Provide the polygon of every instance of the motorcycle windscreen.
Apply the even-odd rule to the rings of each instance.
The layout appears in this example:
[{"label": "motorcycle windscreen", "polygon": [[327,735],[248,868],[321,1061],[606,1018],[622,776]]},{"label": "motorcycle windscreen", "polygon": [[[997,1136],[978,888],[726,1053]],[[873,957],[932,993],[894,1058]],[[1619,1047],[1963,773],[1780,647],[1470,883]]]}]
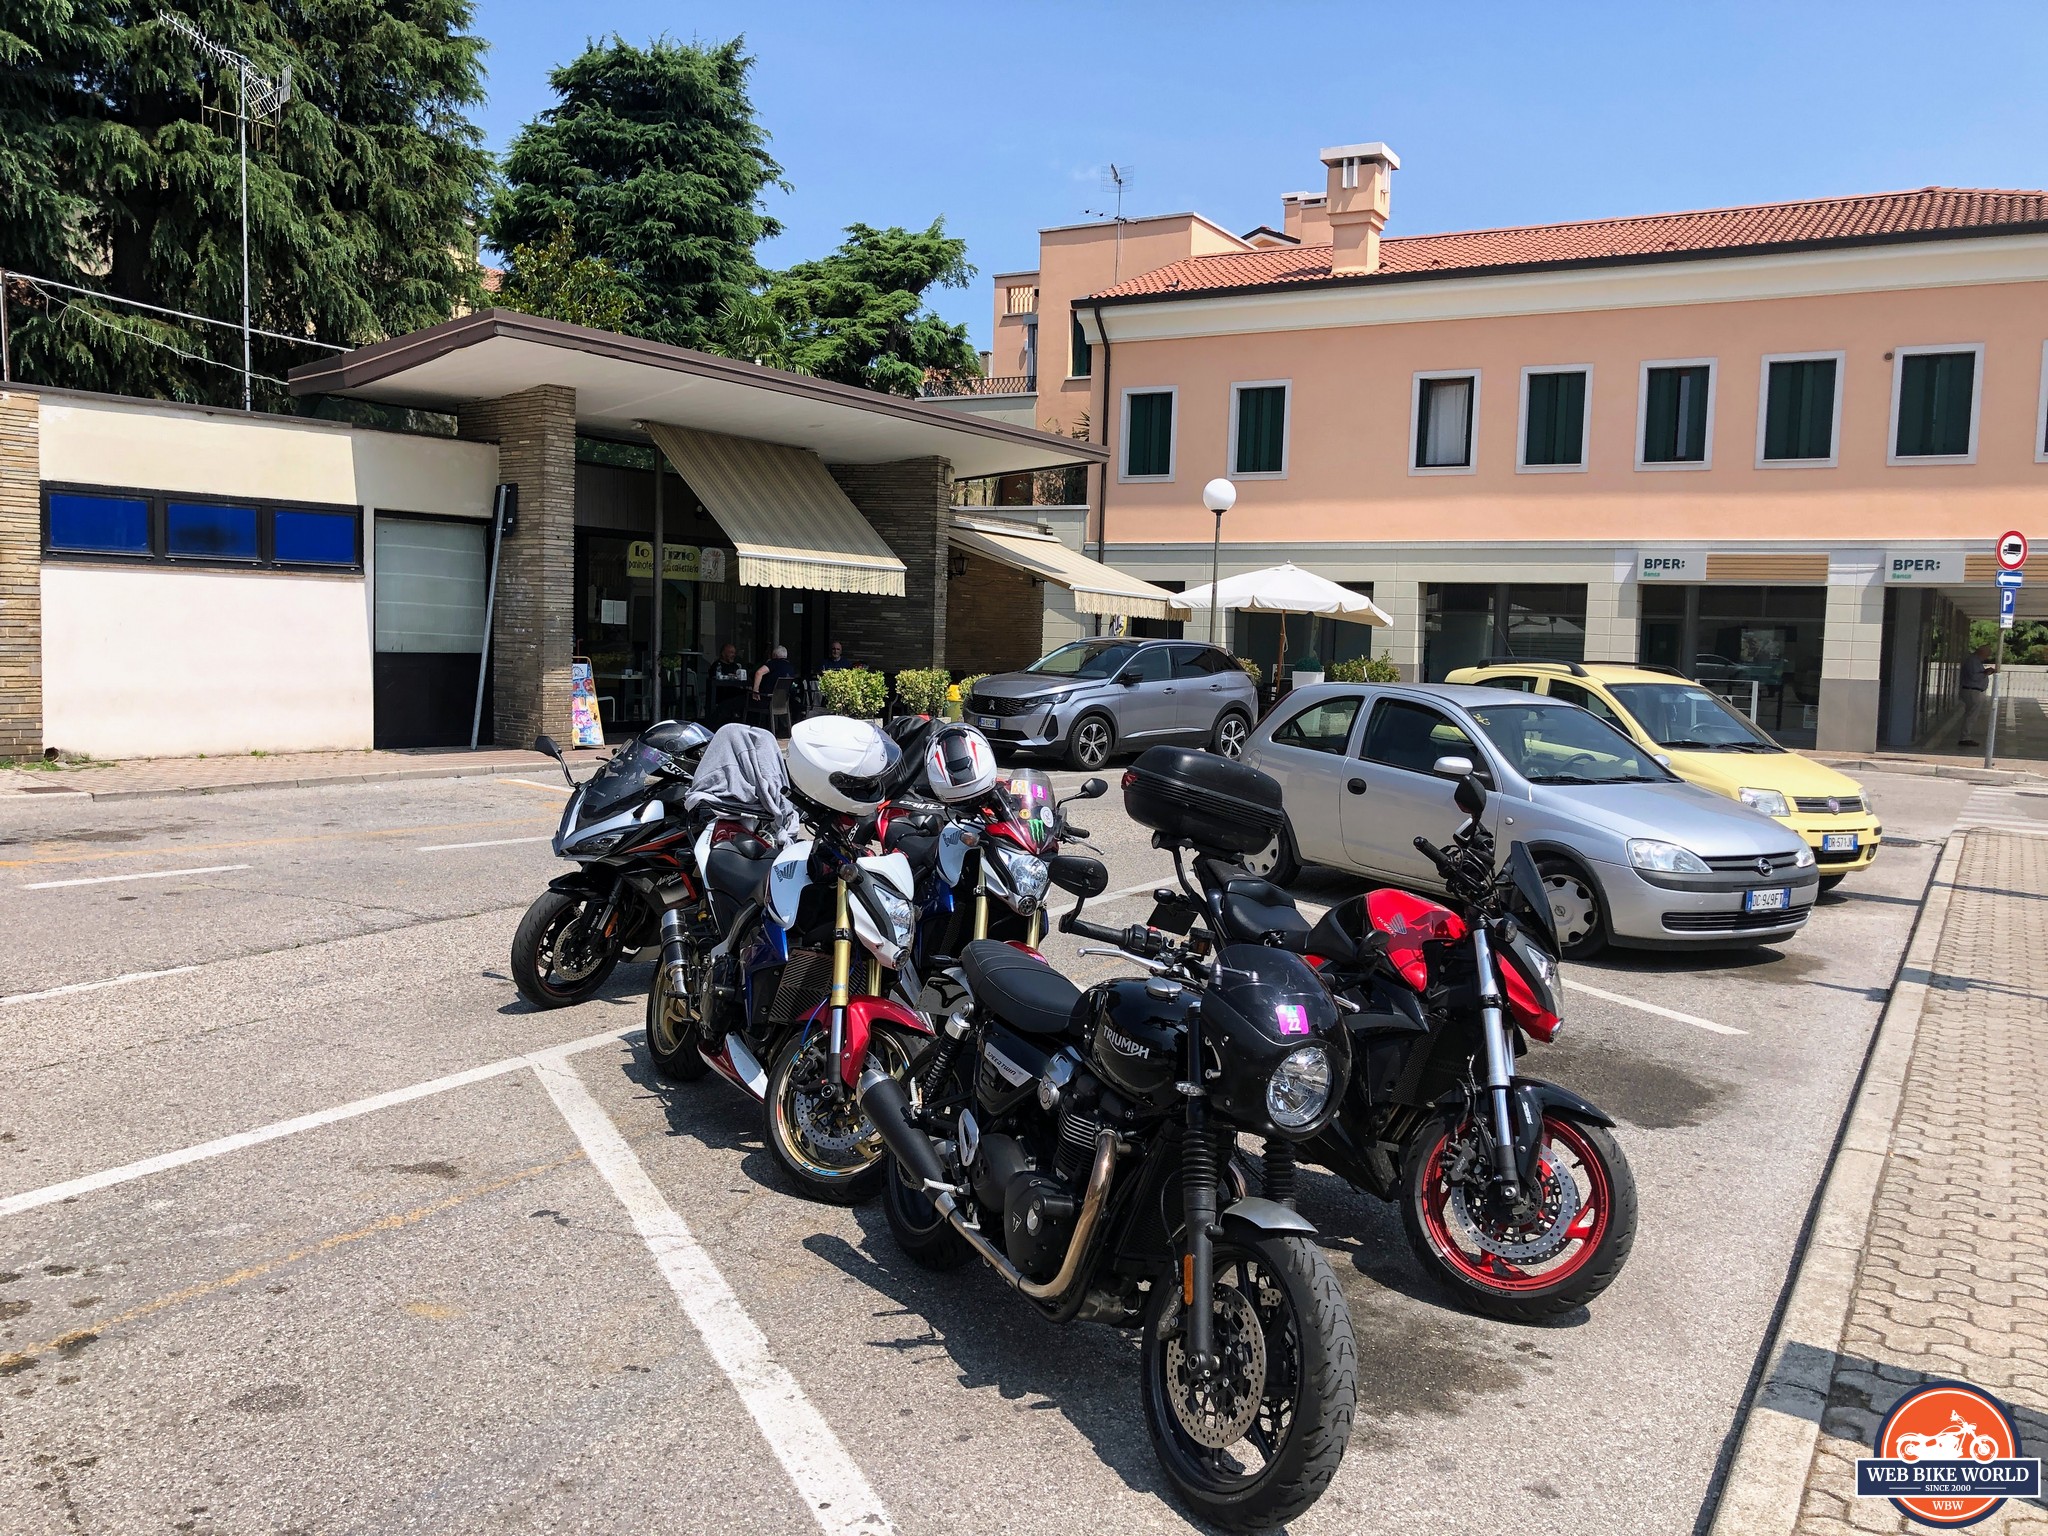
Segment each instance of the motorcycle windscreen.
[{"label": "motorcycle windscreen", "polygon": [[1508,865],[1515,897],[1514,912],[1521,925],[1534,936],[1553,959],[1561,958],[1561,947],[1557,936],[1547,888],[1533,857],[1524,843],[1517,841],[1511,848]]},{"label": "motorcycle windscreen", "polygon": [[598,769],[585,786],[584,812],[591,817],[606,813],[649,791],[659,770],[666,768],[670,761],[669,753],[636,737],[620,749]]}]

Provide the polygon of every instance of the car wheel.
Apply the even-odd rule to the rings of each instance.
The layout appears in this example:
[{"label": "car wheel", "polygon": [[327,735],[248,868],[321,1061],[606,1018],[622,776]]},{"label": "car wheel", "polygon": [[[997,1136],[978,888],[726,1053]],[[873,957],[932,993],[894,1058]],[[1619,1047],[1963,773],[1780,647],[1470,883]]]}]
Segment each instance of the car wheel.
[{"label": "car wheel", "polygon": [[1066,750],[1068,765],[1076,770],[1091,771],[1100,769],[1107,763],[1115,744],[1114,728],[1107,717],[1097,712],[1081,716],[1070,730]]},{"label": "car wheel", "polygon": [[1283,825],[1266,847],[1242,859],[1242,865],[1251,875],[1282,886],[1289,885],[1299,877],[1302,867],[1288,827]]},{"label": "car wheel", "polygon": [[1577,961],[1593,958],[1606,947],[1609,935],[1605,911],[1598,888],[1581,867],[1569,859],[1554,856],[1538,860],[1538,868],[1549,896],[1552,919],[1564,958]]},{"label": "car wheel", "polygon": [[1218,717],[1212,731],[1210,750],[1217,755],[1231,759],[1238,759],[1243,752],[1250,730],[1250,723],[1243,714],[1235,710],[1227,710]]}]

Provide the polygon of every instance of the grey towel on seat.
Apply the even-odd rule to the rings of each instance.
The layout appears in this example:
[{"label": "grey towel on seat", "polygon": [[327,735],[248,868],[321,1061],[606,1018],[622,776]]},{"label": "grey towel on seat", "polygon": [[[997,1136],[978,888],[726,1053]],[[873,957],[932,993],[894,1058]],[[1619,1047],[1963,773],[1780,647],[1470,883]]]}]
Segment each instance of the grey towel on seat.
[{"label": "grey towel on seat", "polygon": [[685,801],[688,810],[709,809],[748,817],[759,822],[763,833],[779,846],[797,831],[798,815],[789,797],[789,780],[779,745],[772,732],[734,722],[720,727],[705,749]]}]

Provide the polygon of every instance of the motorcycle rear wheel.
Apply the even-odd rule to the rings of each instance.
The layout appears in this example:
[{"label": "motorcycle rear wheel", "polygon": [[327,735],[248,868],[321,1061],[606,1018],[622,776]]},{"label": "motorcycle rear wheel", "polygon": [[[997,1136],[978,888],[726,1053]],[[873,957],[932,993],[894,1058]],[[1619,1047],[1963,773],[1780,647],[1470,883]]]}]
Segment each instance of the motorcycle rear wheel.
[{"label": "motorcycle rear wheel", "polygon": [[970,1245],[941,1213],[928,1195],[910,1186],[900,1165],[893,1156],[886,1158],[882,1186],[882,1206],[891,1234],[905,1254],[921,1267],[938,1272],[954,1270],[976,1257]]},{"label": "motorcycle rear wheel", "polygon": [[[591,944],[576,931],[578,921],[589,921],[594,899],[551,889],[542,892],[528,908],[514,934],[510,957],[514,982],[522,998],[536,1009],[547,1010],[579,1004],[598,994],[621,957],[616,943],[602,938]],[[573,951],[567,958],[562,955],[564,947]]]},{"label": "motorcycle rear wheel", "polygon": [[702,1028],[693,1002],[677,996],[671,987],[667,966],[657,961],[649,988],[645,1024],[646,1046],[657,1074],[672,1081],[689,1082],[700,1080],[711,1070],[699,1048]]},{"label": "motorcycle rear wheel", "polygon": [[1227,1531],[1267,1531],[1294,1519],[1316,1502],[1333,1478],[1349,1440],[1357,1390],[1355,1339],[1342,1291],[1321,1250],[1306,1238],[1269,1236],[1252,1241],[1220,1240],[1215,1247],[1217,1337],[1226,1384],[1235,1375],[1258,1372],[1260,1396],[1255,1408],[1235,1398],[1236,1417],[1251,1417],[1236,1439],[1219,1449],[1196,1437],[1191,1420],[1211,1439],[1223,1438],[1238,1426],[1215,1419],[1215,1405],[1234,1401],[1226,1393],[1204,1398],[1191,1391],[1183,1349],[1181,1292],[1171,1277],[1153,1281],[1145,1315],[1141,1356],[1145,1415],[1156,1454],[1177,1495],[1201,1519]]},{"label": "motorcycle rear wheel", "polygon": [[[776,1160],[808,1197],[839,1204],[861,1204],[880,1189],[888,1156],[885,1145],[849,1087],[841,1100],[823,1096],[829,1060],[829,1032],[822,1020],[791,1037],[770,1068],[762,1106],[764,1139]],[[869,1038],[868,1060],[899,1079],[908,1073],[912,1053],[893,1030],[878,1027]]]}]

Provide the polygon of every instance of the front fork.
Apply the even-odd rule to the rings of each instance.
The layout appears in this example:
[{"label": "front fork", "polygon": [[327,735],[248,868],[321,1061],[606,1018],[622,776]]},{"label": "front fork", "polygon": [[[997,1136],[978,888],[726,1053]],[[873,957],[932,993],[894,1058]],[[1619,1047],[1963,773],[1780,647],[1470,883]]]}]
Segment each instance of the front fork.
[{"label": "front fork", "polygon": [[832,983],[829,1002],[830,1010],[829,1058],[826,1082],[828,1092],[836,1095],[842,1089],[842,1064],[854,942],[850,916],[849,885],[843,877],[835,881],[834,945]]},{"label": "front fork", "polygon": [[1513,1074],[1513,1057],[1505,1022],[1499,982],[1488,936],[1483,926],[1475,925],[1471,935],[1478,972],[1478,990],[1487,1063],[1487,1089],[1493,1124],[1494,1160],[1505,1198],[1512,1202],[1520,1197],[1519,1167],[1510,1104]]},{"label": "front fork", "polygon": [[1192,1014],[1185,1033],[1186,1055],[1183,1080],[1176,1086],[1187,1099],[1187,1132],[1183,1147],[1183,1191],[1187,1247],[1182,1279],[1188,1355],[1196,1375],[1207,1376],[1217,1368],[1213,1312],[1214,1240],[1220,1231],[1217,1221],[1219,1184],[1217,1138],[1209,1120],[1206,1092],[1202,1087],[1202,1050],[1200,1017]]}]

